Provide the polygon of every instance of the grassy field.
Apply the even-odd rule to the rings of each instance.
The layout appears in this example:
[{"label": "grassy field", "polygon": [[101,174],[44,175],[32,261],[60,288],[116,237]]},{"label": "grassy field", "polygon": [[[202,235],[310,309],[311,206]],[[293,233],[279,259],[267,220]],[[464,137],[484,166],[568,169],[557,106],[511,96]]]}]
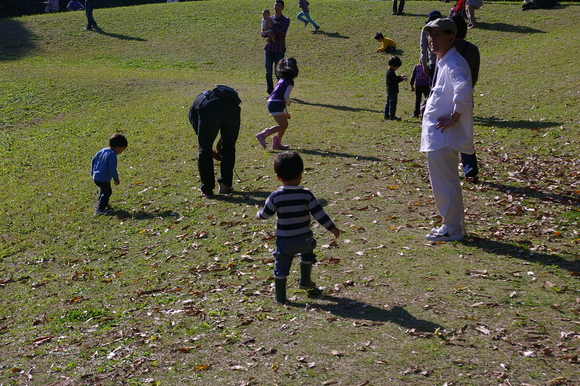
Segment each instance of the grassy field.
[{"label": "grassy field", "polygon": [[[272,171],[273,151],[263,151],[253,135],[274,122],[266,113],[262,39],[258,34],[261,9],[272,8],[271,2],[213,0],[95,10],[101,31],[85,31],[83,13],[63,13],[0,20],[0,385],[580,385],[580,226],[580,117],[576,25],[580,15],[580,3],[565,3],[554,9],[521,12],[520,3],[487,3],[477,14],[479,25],[466,38],[479,46],[483,62],[475,95],[476,146],[481,168],[480,184],[463,184],[469,235],[463,242],[431,244],[423,237],[438,220],[423,155],[419,151],[420,121],[412,117],[414,95],[406,83],[401,88],[398,112],[403,122],[383,122],[384,80],[388,57],[375,52],[374,34],[380,31],[397,42],[403,65],[397,73],[409,75],[419,56],[419,35],[428,11],[452,6],[438,2],[407,1],[406,16],[390,16],[391,2],[318,0],[311,3],[311,15],[323,28],[317,33],[295,20],[296,4],[288,1],[285,14],[292,17],[287,54],[297,58],[300,70],[289,111],[293,115],[285,140],[306,159],[305,186],[312,189],[344,233],[338,241],[316,225],[318,263],[313,277],[324,292],[318,298],[298,289],[296,267],[289,280],[289,306],[273,303],[272,256],[275,222],[254,220],[255,213],[278,183]],[[219,83],[237,88],[244,103],[233,195],[199,198],[195,137],[186,113],[196,94]],[[97,192],[89,173],[90,160],[114,132],[124,132],[130,146],[119,158],[120,185],[113,188],[113,216],[93,216]]]}]

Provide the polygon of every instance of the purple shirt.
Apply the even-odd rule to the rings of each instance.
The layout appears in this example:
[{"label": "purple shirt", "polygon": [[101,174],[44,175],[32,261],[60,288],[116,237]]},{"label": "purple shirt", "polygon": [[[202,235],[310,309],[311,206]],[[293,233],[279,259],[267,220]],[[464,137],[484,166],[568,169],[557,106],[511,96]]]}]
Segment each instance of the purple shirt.
[{"label": "purple shirt", "polygon": [[289,96],[292,89],[294,85],[294,81],[291,79],[280,78],[274,89],[270,95],[267,101],[283,101],[287,106],[290,104],[290,100]]},{"label": "purple shirt", "polygon": [[290,19],[282,15],[278,16],[275,15],[271,17],[275,22],[272,27],[272,31],[275,35],[275,42],[269,42],[265,45],[264,50],[268,52],[277,53],[284,53],[286,50],[285,39],[290,23]]}]

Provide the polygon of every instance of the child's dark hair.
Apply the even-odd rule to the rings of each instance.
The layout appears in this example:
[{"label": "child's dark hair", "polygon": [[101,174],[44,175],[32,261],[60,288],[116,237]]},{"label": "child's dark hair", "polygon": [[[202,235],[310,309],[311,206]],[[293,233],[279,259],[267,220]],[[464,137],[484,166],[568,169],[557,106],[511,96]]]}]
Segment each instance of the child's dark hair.
[{"label": "child's dark hair", "polygon": [[298,76],[299,71],[297,66],[297,62],[295,58],[289,57],[291,58],[284,58],[279,61],[276,66],[276,76],[279,78],[289,79],[293,79]]},{"label": "child's dark hair", "polygon": [[291,181],[299,177],[303,171],[304,167],[303,160],[297,152],[291,151],[280,153],[274,158],[274,168],[276,175],[284,181]]},{"label": "child's dark hair", "polygon": [[381,33],[377,33],[374,37],[375,40],[383,39],[384,37],[385,36]]},{"label": "child's dark hair", "polygon": [[112,147],[127,147],[128,143],[126,137],[122,134],[118,133],[113,135],[109,138],[109,146]]},{"label": "child's dark hair", "polygon": [[389,66],[399,67],[403,64],[402,63],[401,59],[397,56],[394,56],[390,58],[388,62]]},{"label": "child's dark hair", "polygon": [[281,3],[281,4],[284,8],[285,5],[283,0],[276,0],[275,3]]}]

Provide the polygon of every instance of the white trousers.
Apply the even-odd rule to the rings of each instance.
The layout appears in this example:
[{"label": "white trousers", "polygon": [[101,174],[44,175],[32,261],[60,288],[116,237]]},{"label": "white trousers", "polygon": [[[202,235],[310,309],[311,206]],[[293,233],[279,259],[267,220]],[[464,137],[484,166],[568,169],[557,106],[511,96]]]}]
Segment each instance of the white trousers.
[{"label": "white trousers", "polygon": [[455,235],[456,234],[466,235],[464,210],[461,185],[458,171],[459,153],[448,146],[439,150],[426,153],[431,184],[437,209],[443,220],[442,224],[446,227],[447,233]]}]

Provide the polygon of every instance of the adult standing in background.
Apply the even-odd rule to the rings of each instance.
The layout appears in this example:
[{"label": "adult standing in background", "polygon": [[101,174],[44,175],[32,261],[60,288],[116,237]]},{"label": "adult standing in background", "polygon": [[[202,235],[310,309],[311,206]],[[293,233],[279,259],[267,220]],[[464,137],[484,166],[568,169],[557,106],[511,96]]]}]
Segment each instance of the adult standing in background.
[{"label": "adult standing in background", "polygon": [[476,28],[475,9],[479,9],[479,8],[482,4],[482,0],[467,0],[466,7],[466,11],[469,22],[468,27],[471,28]]},{"label": "adult standing in background", "polygon": [[320,27],[317,23],[312,20],[309,13],[309,4],[308,0],[299,0],[298,7],[301,8],[301,12],[297,15],[297,19],[305,24],[303,26],[307,26],[310,22],[312,25],[315,29],[315,31],[318,31]]},{"label": "adult standing in background", "polygon": [[405,0],[401,0],[397,1],[398,0],[393,0],[392,15],[402,15],[404,14],[404,10]]},{"label": "adult standing in background", "polygon": [[[455,43],[455,48],[464,58],[470,67],[473,87],[475,87],[479,76],[480,60],[480,53],[478,48],[476,45],[465,40],[465,38],[467,31],[467,25],[464,18],[460,15],[456,15],[452,19],[457,26],[457,33]],[[464,175],[466,181],[474,183],[478,183],[478,163],[476,154],[474,149],[473,154],[469,154],[461,153],[461,158]]]},{"label": "adult standing in background", "polygon": [[460,180],[457,172],[458,152],[473,153],[473,92],[470,69],[468,63],[457,51],[454,46],[457,29],[456,24],[449,18],[439,18],[427,24],[425,28],[429,36],[429,47],[438,57],[436,73],[431,94],[428,97],[422,123],[421,147],[420,151],[426,153],[428,167],[433,194],[438,211],[442,218],[442,226],[431,231],[426,237],[429,241],[460,241],[466,233],[464,210]]},{"label": "adult standing in background", "polygon": [[[275,0],[274,9],[275,14],[272,18],[274,22],[272,27],[272,31],[275,35],[275,41],[268,40],[264,48],[265,54],[266,81],[267,83],[267,93],[271,94],[274,89],[274,85],[272,77],[275,68],[279,60],[285,56],[286,48],[285,39],[290,23],[290,19],[282,14],[284,7],[284,0]],[[268,36],[262,33],[262,37],[266,37]]]},{"label": "adult standing in background", "polygon": [[[424,27],[421,32],[420,49],[420,61],[423,66],[424,72],[429,74],[429,85],[431,86],[437,58],[435,54],[430,51],[428,41],[428,34]],[[424,23],[426,24],[441,17],[441,13],[437,10],[433,10],[429,12],[427,21]]]},{"label": "adult standing in background", "polygon": [[97,30],[98,26],[96,22],[93,17],[93,11],[96,5],[97,0],[86,0],[85,3],[85,12],[87,20],[87,24],[86,29],[91,31],[94,27]]}]

